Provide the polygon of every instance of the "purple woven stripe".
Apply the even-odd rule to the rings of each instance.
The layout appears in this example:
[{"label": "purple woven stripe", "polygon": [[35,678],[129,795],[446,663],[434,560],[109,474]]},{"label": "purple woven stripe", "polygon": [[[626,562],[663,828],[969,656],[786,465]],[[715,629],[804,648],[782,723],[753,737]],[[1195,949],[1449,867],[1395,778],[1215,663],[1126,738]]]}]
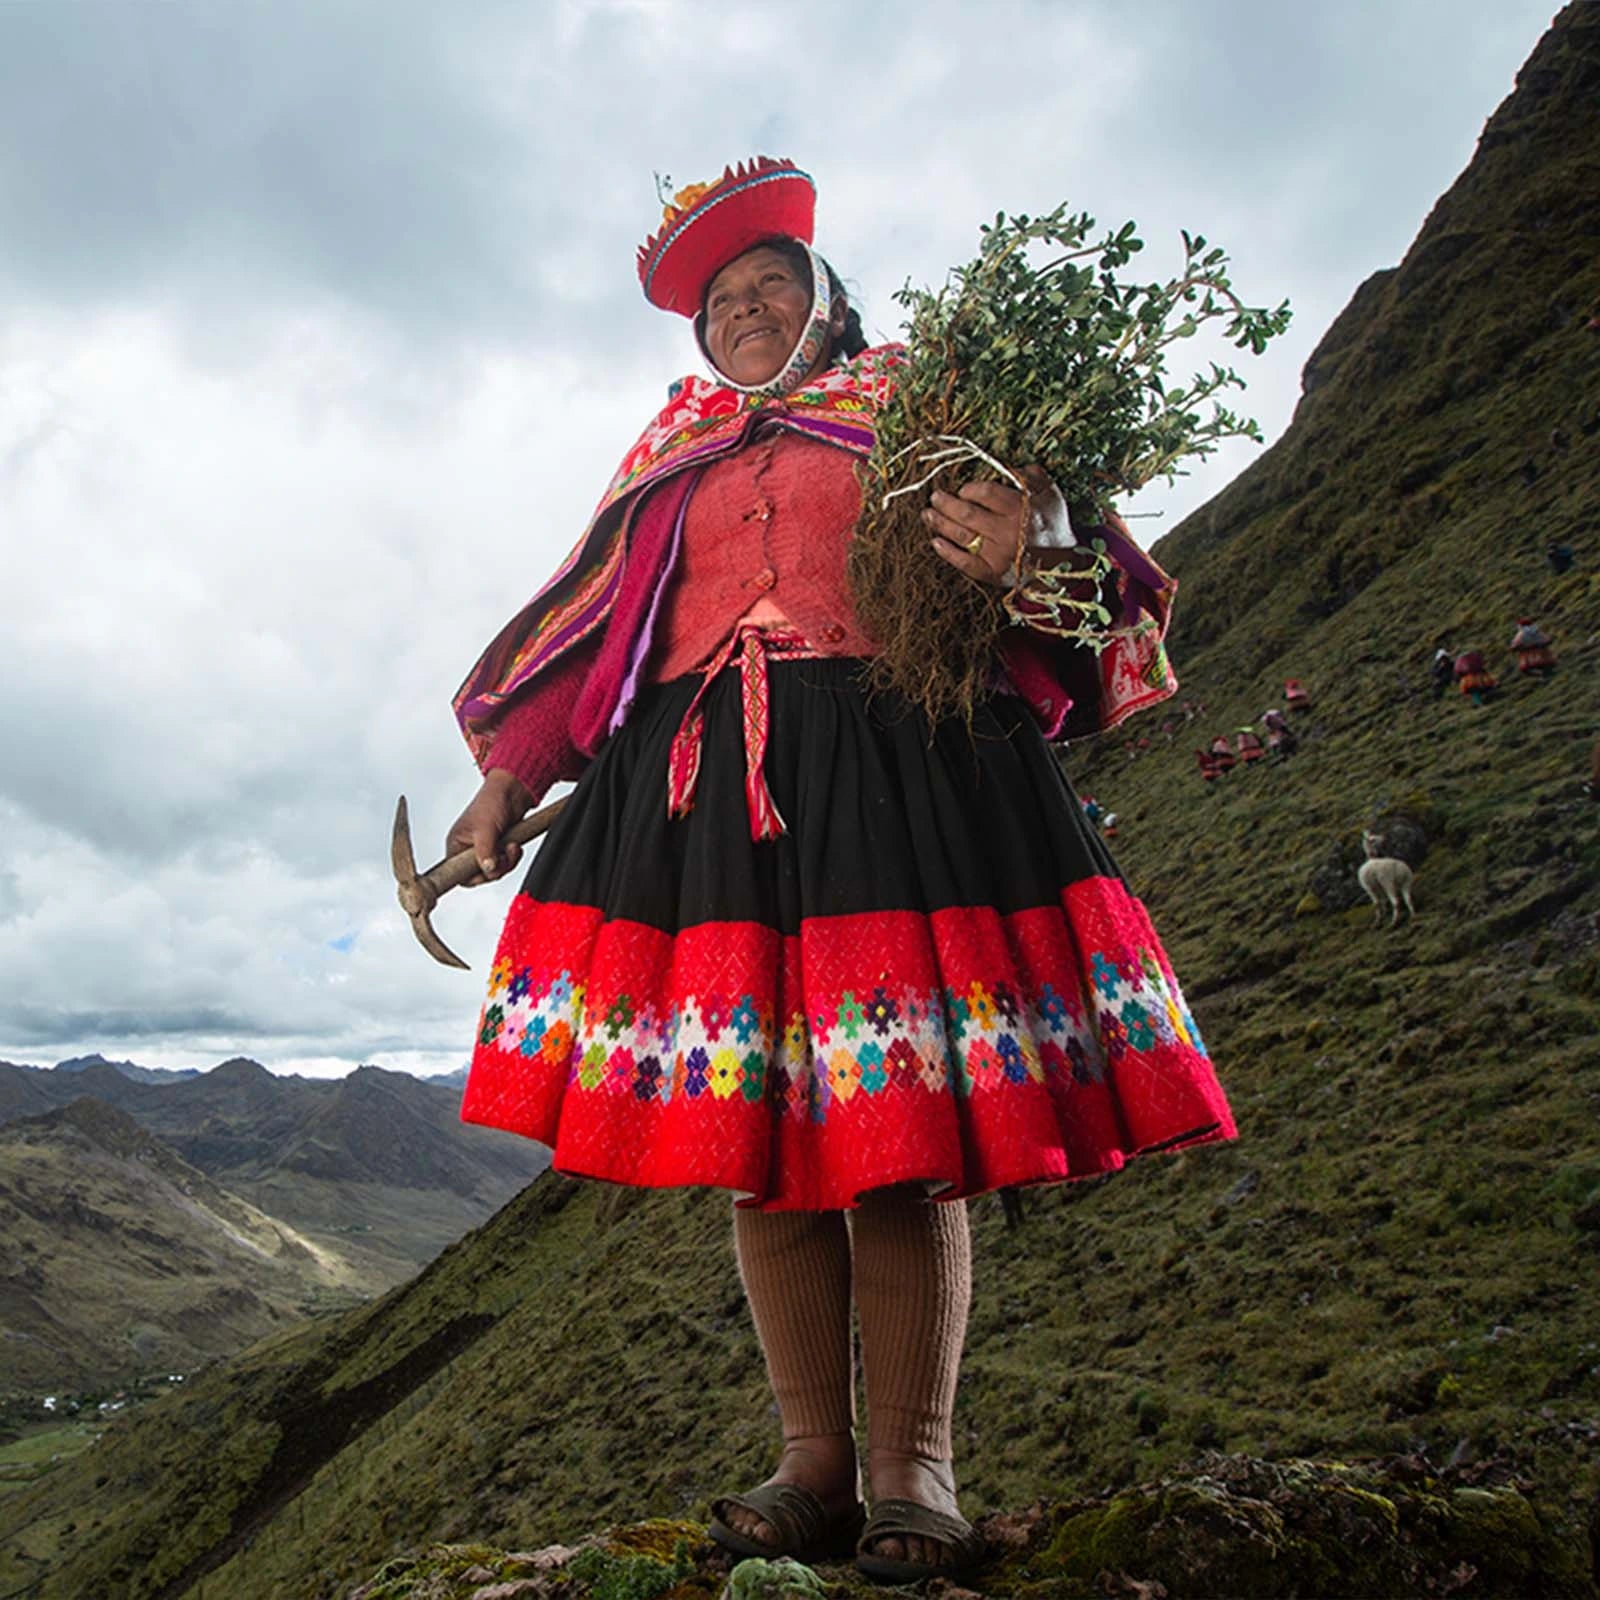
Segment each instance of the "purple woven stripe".
[{"label": "purple woven stripe", "polygon": [[818,418],[796,417],[778,419],[782,424],[796,430],[819,435],[847,443],[853,448],[864,445],[865,449],[860,453],[867,453],[875,441],[875,432],[870,426],[833,422]]},{"label": "purple woven stripe", "polygon": [[645,663],[653,644],[654,632],[660,608],[677,566],[687,511],[694,490],[691,484],[683,493],[674,524],[670,542],[643,624],[634,642],[630,664],[609,723],[608,732],[615,733],[623,724],[637,694]]},{"label": "purple woven stripe", "polygon": [[620,562],[609,580],[564,627],[550,637],[513,677],[505,681],[502,688],[475,695],[463,702],[457,714],[459,723],[464,727],[477,717],[491,712],[546,665],[584,637],[602,620],[609,609],[621,579]]},{"label": "purple woven stripe", "polygon": [[1108,556],[1127,574],[1153,591],[1158,593],[1166,587],[1167,579],[1164,573],[1137,545],[1131,538],[1107,523],[1085,531],[1089,539],[1098,538],[1104,541]]},{"label": "purple woven stripe", "polygon": [[604,585],[583,604],[582,608],[529,659],[508,685],[508,692],[526,681],[531,675],[587,634],[608,611],[622,580],[623,563],[618,562]]}]

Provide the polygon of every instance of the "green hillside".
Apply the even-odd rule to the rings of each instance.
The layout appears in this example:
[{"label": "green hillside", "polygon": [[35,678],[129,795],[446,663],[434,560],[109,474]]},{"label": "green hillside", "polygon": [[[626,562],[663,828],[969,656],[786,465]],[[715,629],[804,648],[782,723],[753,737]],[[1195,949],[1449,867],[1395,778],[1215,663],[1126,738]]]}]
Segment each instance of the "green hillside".
[{"label": "green hillside", "polygon": [[183,1372],[203,1361],[229,1354],[316,1311],[348,1307],[363,1297],[352,1265],[190,1166],[121,1111],[86,1097],[63,1108],[0,1126],[0,1238],[5,1241],[6,1265],[0,1273],[0,1327],[5,1345],[3,1393],[93,1389],[140,1374]]},{"label": "green hillside", "polygon": [[[1182,586],[1174,654],[1187,696],[1209,708],[1167,742],[1158,711],[1132,728],[1151,745],[1129,756],[1122,736],[1070,753],[1073,778],[1120,815],[1119,857],[1161,926],[1240,1119],[1238,1144],[1145,1161],[1113,1179],[1030,1194],[1025,1227],[1009,1231],[993,1199],[973,1204],[977,1283],[956,1425],[964,1503],[1009,1550],[974,1588],[998,1596],[1309,1594],[1593,1595],[1600,1464],[1600,808],[1579,792],[1600,723],[1600,337],[1584,326],[1600,308],[1600,7],[1573,4],[1560,14],[1402,264],[1362,286],[1308,365],[1308,393],[1283,440],[1157,549]],[[33,1582],[37,1597],[342,1597],[392,1559],[368,1600],[469,1595],[502,1578],[506,1594],[713,1597],[716,1574],[669,1521],[633,1536],[658,1562],[599,1552],[563,1579],[499,1557],[649,1518],[703,1521],[710,1496],[766,1475],[778,1434],[732,1256],[725,1196],[604,1190],[545,1175],[483,1227],[380,1302],[255,1350],[112,1428],[97,1449],[0,1502],[0,1595]],[[1289,675],[1313,691],[1298,755],[1201,785],[1191,747],[1277,703]],[[1415,924],[1379,930],[1353,884],[1362,826],[1406,823],[1418,857]],[[1505,688],[1484,708],[1429,692],[1425,669],[1437,640],[1488,651]],[[1519,683],[1505,648],[1518,614],[1535,614],[1555,639],[1561,667],[1550,683]],[[1570,574],[1550,574],[1540,552],[1554,540],[1579,552]],[[413,1569],[394,1558],[441,1541],[467,1547]]]}]

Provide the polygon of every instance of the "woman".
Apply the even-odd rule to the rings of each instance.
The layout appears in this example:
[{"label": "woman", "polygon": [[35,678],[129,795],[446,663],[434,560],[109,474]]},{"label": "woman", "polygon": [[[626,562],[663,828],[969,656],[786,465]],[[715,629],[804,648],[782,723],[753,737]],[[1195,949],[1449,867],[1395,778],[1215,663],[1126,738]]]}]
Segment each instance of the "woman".
[{"label": "woman", "polygon": [[1518,625],[1509,647],[1516,656],[1519,675],[1549,676],[1555,670],[1556,662],[1550,640],[1531,618],[1518,618]]},{"label": "woman", "polygon": [[1475,649],[1458,654],[1454,664],[1454,674],[1458,688],[1462,694],[1468,696],[1475,707],[1482,707],[1486,698],[1498,689],[1498,681],[1488,668],[1483,652]]},{"label": "woman", "polygon": [[[833,271],[811,249],[814,188],[790,163],[761,160],[678,196],[638,264],[651,303],[690,317],[713,380],[685,379],[621,466],[589,530],[559,574],[488,648],[456,700],[484,785],[450,833],[451,849],[471,844],[488,879],[516,864],[500,835],[559,778],[580,781],[512,905],[495,964],[462,1115],[550,1143],[557,1170],[636,1185],[714,1185],[733,1191],[736,1252],[783,1423],[783,1454],[766,1485],[713,1502],[712,1535],[738,1553],[849,1554],[872,1576],[901,1580],[968,1569],[983,1551],[956,1504],[950,1421],[971,1283],[965,1196],[1114,1169],[1138,1151],[1233,1136],[1232,1120],[1156,937],[1061,777],[1043,733],[1110,723],[1174,688],[1159,649],[1169,585],[1118,529],[1099,530],[1138,572],[1119,597],[1160,615],[1097,657],[1019,628],[1001,653],[1006,682],[973,719],[931,727],[891,696],[865,696],[859,666],[876,648],[854,617],[844,567],[875,410],[892,394],[897,349],[868,349]],[[999,583],[1011,564],[1022,497],[987,481],[930,497],[930,548],[973,582]],[[1060,497],[1037,472],[1030,476],[1034,561],[1057,561],[1072,543]],[[858,1313],[867,1396],[870,1521],[859,1500],[850,1318]]]}]

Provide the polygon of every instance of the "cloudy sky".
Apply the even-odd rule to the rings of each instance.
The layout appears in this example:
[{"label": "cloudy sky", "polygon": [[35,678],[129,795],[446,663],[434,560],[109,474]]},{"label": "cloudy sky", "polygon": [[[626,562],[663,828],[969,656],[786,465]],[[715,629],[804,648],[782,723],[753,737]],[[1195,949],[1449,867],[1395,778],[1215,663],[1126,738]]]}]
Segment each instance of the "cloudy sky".
[{"label": "cloudy sky", "polygon": [[[395,904],[385,856],[395,796],[408,793],[424,863],[477,783],[447,702],[483,643],[565,554],[619,456],[693,356],[685,324],[649,310],[638,293],[632,251],[659,218],[653,173],[688,183],[754,151],[792,156],[819,180],[819,243],[858,293],[869,332],[894,333],[900,283],[934,280],[972,252],[977,223],[1001,208],[1040,211],[1064,198],[1108,223],[1138,219],[1150,277],[1175,268],[1182,226],[1228,248],[1238,289],[1257,304],[1293,300],[1295,328],[1246,368],[1249,410],[1272,440],[1289,421],[1305,356],[1365,275],[1398,261],[1550,19],[1550,0],[1035,0],[880,0],[875,4],[625,0],[0,0],[0,1058],[39,1064],[94,1050],[159,1066],[202,1066],[244,1052],[283,1072],[340,1073],[362,1061],[431,1072],[463,1061],[508,884],[452,897],[435,922],[476,971],[447,972],[421,954]],[[1217,491],[1255,452],[1245,444],[1137,503],[1149,539]]]}]

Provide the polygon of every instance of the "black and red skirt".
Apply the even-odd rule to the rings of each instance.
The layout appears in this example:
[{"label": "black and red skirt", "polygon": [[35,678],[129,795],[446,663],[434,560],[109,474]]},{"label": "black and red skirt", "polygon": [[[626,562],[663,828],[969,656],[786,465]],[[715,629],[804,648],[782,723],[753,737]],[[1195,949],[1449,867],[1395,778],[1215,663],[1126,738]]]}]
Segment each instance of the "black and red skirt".
[{"label": "black and red skirt", "polygon": [[999,695],[980,708],[971,732],[957,719],[933,728],[893,696],[865,694],[857,660],[778,660],[771,665],[764,775],[785,833],[751,839],[746,698],[735,670],[705,685],[698,779],[688,815],[668,817],[668,773],[700,676],[649,688],[591,765],[529,868],[500,938],[464,1098],[464,1119],[511,1130],[551,1146],[557,1171],[637,1186],[716,1185],[765,1210],[848,1208],[877,1186],[920,1181],[940,1199],[1106,1172],[1142,1153],[1235,1136],[1230,1110],[1158,939],[1020,701]]}]

